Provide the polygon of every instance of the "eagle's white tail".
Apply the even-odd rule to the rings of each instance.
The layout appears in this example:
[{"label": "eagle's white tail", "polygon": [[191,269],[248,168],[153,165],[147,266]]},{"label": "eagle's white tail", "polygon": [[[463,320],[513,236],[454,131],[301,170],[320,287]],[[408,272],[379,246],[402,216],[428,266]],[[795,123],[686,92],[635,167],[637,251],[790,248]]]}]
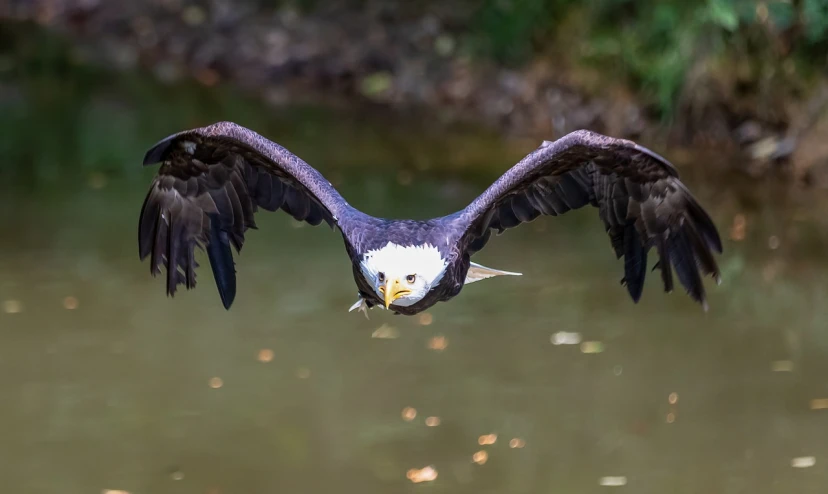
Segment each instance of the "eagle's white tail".
[{"label": "eagle's white tail", "polygon": [[497,276],[506,275],[520,276],[523,273],[510,272],[489,268],[473,262],[471,262],[465,279],[464,284],[469,284],[481,280]]},{"label": "eagle's white tail", "polygon": [[369,309],[368,305],[364,299],[360,295],[357,302],[352,305],[348,310],[348,312],[353,312],[351,311],[357,310],[365,314],[366,319],[369,319],[368,311]]}]

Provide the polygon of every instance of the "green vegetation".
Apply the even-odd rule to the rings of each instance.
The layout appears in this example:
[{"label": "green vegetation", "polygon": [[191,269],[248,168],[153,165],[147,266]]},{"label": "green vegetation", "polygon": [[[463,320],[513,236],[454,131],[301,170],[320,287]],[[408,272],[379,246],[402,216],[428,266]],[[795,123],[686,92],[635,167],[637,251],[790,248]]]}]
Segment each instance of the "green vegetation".
[{"label": "green vegetation", "polygon": [[828,3],[824,0],[798,0],[757,2],[753,0],[541,0],[484,0],[471,25],[470,44],[474,53],[507,64],[517,65],[540,53],[566,57],[600,67],[606,72],[625,74],[633,88],[643,92],[662,112],[670,114],[694,64],[705,64],[716,67],[742,68],[748,61],[744,83],[750,86],[781,67],[805,77],[815,76],[828,67]]},{"label": "green vegetation", "polygon": [[[726,80],[726,85],[738,92],[754,92],[761,100],[767,100],[770,85],[777,91],[796,91],[828,70],[828,0],[459,0],[453,4],[451,25],[458,36],[462,50],[481,60],[491,60],[502,65],[518,67],[538,56],[549,56],[556,65],[565,62],[595,68],[603,75],[622,74],[629,86],[666,117],[675,109],[681,92],[695,73],[694,68],[701,66],[709,77]],[[340,4],[357,9],[369,5],[383,4],[412,15],[439,12],[440,0],[405,3],[394,0],[341,0]],[[316,0],[258,0],[260,6],[273,7],[289,5],[309,13],[325,4]]]},{"label": "green vegetation", "polygon": [[[804,98],[828,68],[828,0],[638,0],[458,0],[449,12],[436,0],[406,3],[395,0],[341,0],[339,8],[364,9],[382,4],[397,18],[416,20],[427,14],[439,15],[444,36],[457,48],[453,53],[516,68],[540,60],[585,91],[603,91],[607,84],[630,88],[659,115],[669,119],[678,108],[704,109],[713,102],[725,116],[743,120],[756,117],[773,128],[784,128],[792,111],[789,102]],[[169,132],[230,118],[265,133],[316,163],[327,163],[333,168],[389,165],[422,170],[456,171],[494,152],[517,156],[512,150],[496,151],[478,129],[460,132],[449,150],[440,130],[425,117],[420,129],[401,128],[397,119],[393,125],[353,125],[364,116],[351,109],[342,111],[296,106],[262,107],[261,101],[227,87],[206,87],[192,81],[163,85],[145,72],[116,72],[86,62],[74,44],[35,25],[0,22],[0,124],[1,177],[31,182],[59,181],[65,169],[85,175],[114,172],[137,176],[142,172],[136,161],[150,143]],[[335,5],[315,0],[250,0],[264,11],[289,5],[307,13]],[[390,84],[386,73],[366,77],[359,88],[365,93],[383,92]],[[323,155],[317,144],[320,134],[330,143],[347,143],[349,162],[333,151]],[[719,91],[698,91],[701,84],[713,80]],[[713,120],[700,111],[695,129]],[[401,148],[409,149],[407,163],[400,163]],[[463,138],[469,145],[456,145]]]}]

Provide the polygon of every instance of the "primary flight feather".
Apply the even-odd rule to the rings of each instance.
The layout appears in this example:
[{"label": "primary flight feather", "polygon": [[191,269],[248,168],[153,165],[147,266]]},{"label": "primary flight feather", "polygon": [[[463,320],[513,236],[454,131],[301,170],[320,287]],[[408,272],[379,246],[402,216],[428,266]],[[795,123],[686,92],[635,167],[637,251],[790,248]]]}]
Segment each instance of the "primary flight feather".
[{"label": "primary flight feather", "polygon": [[206,249],[223,305],[229,309],[236,294],[236,276],[231,246],[240,252],[248,229],[255,228],[255,212],[260,208],[272,211],[281,209],[297,220],[318,226],[323,221],[341,232],[360,297],[351,310],[380,306],[410,316],[457,295],[465,284],[495,276],[520,274],[493,269],[471,262],[470,257],[486,245],[493,230],[499,233],[544,215],[554,216],[588,205],[596,207],[618,258],[624,257],[624,282],[634,302],[640,299],[646,274],[648,251],[655,249],[665,292],[674,289],[673,270],[690,297],[707,307],[702,275],[721,276],[713,253],[722,253],[721,239],[713,222],[681,181],[675,168],[661,156],[630,141],[612,138],[587,131],[575,131],[553,142],[547,141],[510,169],[461,212],[425,221],[380,219],[355,210],[320,173],[285,148],[248,129],[227,121],[178,133],[158,142],[145,154],[144,165],[162,163],[144,203],[139,222],[139,258],[149,257],[153,276],[166,267],[167,293],[172,296],[180,284],[195,287],[195,247]]}]

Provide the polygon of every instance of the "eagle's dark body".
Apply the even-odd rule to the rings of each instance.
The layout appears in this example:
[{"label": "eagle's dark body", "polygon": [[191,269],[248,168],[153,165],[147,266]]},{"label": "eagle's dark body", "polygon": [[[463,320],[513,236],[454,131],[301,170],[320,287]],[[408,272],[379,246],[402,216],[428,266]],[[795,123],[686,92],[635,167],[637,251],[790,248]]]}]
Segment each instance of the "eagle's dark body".
[{"label": "eagle's dark body", "polygon": [[139,230],[140,258],[151,257],[151,273],[160,273],[162,264],[167,268],[167,293],[172,295],[180,283],[189,288],[195,287],[195,246],[204,247],[208,253],[222,301],[228,309],[235,295],[235,272],[230,245],[240,251],[247,228],[255,228],[254,214],[259,207],[271,211],[282,209],[296,219],[316,226],[324,221],[341,232],[350,259],[359,293],[369,306],[384,304],[359,268],[364,253],[384,247],[389,241],[401,246],[429,244],[437,248],[446,265],[445,275],[420,301],[407,307],[391,305],[393,311],[410,316],[457,295],[464,285],[472,254],[483,248],[494,230],[498,233],[543,215],[553,216],[588,205],[596,206],[618,257],[624,257],[624,282],[634,301],[640,298],[647,267],[647,251],[656,249],[664,290],[673,290],[672,265],[685,289],[695,300],[705,303],[701,274],[720,275],[712,251],[721,252],[721,242],[713,222],[679,180],[676,170],[663,158],[634,143],[584,131],[574,132],[554,142],[546,142],[508,171],[465,209],[445,217],[422,221],[374,218],[350,206],[321,174],[287,150],[252,131],[232,123],[224,122],[170,136],[149,149],[143,164],[163,163],[143,206]]}]

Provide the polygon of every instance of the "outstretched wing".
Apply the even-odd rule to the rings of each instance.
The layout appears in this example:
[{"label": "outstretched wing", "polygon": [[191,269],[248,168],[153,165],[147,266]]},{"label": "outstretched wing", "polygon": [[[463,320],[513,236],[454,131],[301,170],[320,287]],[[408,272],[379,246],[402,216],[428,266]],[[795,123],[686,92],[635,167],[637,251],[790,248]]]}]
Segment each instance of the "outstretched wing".
[{"label": "outstretched wing", "polygon": [[612,138],[587,131],[575,131],[554,142],[547,141],[509,170],[456,217],[464,231],[463,239],[470,253],[480,250],[488,240],[492,230],[502,231],[533,220],[542,214],[555,216],[590,204],[597,207],[617,257],[624,257],[624,282],[634,301],[638,301],[642,292],[647,266],[647,252],[654,247],[659,255],[658,265],[666,292],[673,289],[672,266],[689,295],[707,308],[701,274],[711,275],[719,282],[720,274],[713,252],[722,252],[721,240],[712,220],[680,180],[676,169],[661,156],[630,141]]},{"label": "outstretched wing", "polygon": [[235,295],[235,271],[230,244],[238,251],[242,248],[246,229],[255,227],[254,214],[259,207],[271,211],[282,209],[297,220],[318,226],[323,220],[333,227],[351,210],[350,206],[321,174],[288,150],[250,130],[230,122],[221,122],[206,127],[180,132],[160,141],[148,151],[144,159],[144,165],[162,163],[143,205],[139,225],[139,254],[141,259],[151,256],[150,270],[153,275],[160,273],[162,264],[167,270],[167,293],[172,296],[180,283],[189,288],[195,287],[195,272],[194,247],[206,248],[224,306],[229,309]]}]

